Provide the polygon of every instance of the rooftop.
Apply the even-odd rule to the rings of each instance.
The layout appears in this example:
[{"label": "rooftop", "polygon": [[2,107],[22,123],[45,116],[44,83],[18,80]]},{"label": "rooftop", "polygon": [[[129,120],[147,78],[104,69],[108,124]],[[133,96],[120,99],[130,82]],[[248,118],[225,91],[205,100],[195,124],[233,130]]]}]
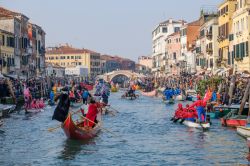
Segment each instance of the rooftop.
[{"label": "rooftop", "polygon": [[51,47],[46,49],[46,54],[77,54],[86,53],[95,54],[99,54],[99,53],[86,49],[82,48],[84,49],[73,48],[73,47],[68,45],[67,43],[66,45],[64,45],[57,47]]},{"label": "rooftop", "polygon": [[132,60],[118,56],[116,55],[117,56],[106,55],[102,55],[101,58],[101,60],[108,60],[121,61],[132,61]]},{"label": "rooftop", "polygon": [[163,24],[168,24],[175,23],[173,24],[180,23],[186,23],[186,21],[182,20],[178,20],[168,19],[168,20],[161,22],[160,25]]},{"label": "rooftop", "polygon": [[0,7],[0,14],[3,16],[22,16],[27,18],[27,19],[29,18],[21,13],[15,12],[2,7]]},{"label": "rooftop", "polygon": [[188,23],[188,26],[200,26],[200,20],[198,20]]}]

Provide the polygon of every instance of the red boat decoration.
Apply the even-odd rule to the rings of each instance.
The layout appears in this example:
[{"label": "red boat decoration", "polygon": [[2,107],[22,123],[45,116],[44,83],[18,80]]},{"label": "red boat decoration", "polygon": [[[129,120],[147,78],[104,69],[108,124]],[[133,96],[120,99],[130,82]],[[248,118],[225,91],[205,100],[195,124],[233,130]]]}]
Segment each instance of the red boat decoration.
[{"label": "red boat decoration", "polygon": [[157,92],[158,91],[154,90],[150,92],[145,92],[141,91],[141,93],[143,96],[154,97],[156,96]]},{"label": "red boat decoration", "polygon": [[[63,128],[65,135],[66,133],[67,138],[72,139],[83,140],[90,139],[96,136],[101,129],[101,121],[99,121],[97,125],[93,128],[88,130],[84,128],[84,121],[80,121],[82,122],[76,124],[73,120],[71,115],[70,112],[68,116],[62,125],[62,130]],[[100,115],[99,114],[97,118],[100,119]]]}]

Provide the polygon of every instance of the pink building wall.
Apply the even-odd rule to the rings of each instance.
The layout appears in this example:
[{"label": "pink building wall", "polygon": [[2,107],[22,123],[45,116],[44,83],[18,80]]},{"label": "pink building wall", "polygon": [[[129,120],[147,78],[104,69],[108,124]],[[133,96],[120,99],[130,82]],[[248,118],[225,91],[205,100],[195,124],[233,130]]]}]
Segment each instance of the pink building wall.
[{"label": "pink building wall", "polygon": [[180,36],[180,32],[175,32],[177,33],[174,33],[169,36],[168,37],[166,41],[167,41],[166,47],[167,57],[167,65],[169,68],[169,72],[172,74],[179,75],[180,70],[178,64],[178,60],[181,54],[181,49]]}]

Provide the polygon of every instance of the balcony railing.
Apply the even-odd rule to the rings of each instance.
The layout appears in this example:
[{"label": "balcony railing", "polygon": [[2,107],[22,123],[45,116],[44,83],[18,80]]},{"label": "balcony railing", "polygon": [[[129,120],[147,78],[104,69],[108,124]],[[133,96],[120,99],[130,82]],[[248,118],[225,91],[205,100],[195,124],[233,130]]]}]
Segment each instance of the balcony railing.
[{"label": "balcony railing", "polygon": [[212,38],[212,32],[207,32],[206,35],[207,39],[211,40]]},{"label": "balcony railing", "polygon": [[212,53],[213,55],[213,49],[211,48],[206,48],[206,52],[211,55]]}]

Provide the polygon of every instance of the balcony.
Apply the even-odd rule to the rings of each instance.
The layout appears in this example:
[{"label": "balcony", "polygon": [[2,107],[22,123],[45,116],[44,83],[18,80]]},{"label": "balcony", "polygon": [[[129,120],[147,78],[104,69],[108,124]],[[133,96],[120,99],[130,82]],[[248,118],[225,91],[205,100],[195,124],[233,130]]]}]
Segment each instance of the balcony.
[{"label": "balcony", "polygon": [[223,35],[219,35],[221,36],[218,36],[217,40],[219,43],[225,40],[227,38]]},{"label": "balcony", "polygon": [[208,32],[207,31],[206,36],[208,40],[212,40],[212,32]]},{"label": "balcony", "polygon": [[207,54],[212,55],[213,53],[213,49],[211,48],[206,48],[206,50]]},{"label": "balcony", "polygon": [[240,31],[236,33],[237,38],[238,37],[242,35],[242,31]]}]

